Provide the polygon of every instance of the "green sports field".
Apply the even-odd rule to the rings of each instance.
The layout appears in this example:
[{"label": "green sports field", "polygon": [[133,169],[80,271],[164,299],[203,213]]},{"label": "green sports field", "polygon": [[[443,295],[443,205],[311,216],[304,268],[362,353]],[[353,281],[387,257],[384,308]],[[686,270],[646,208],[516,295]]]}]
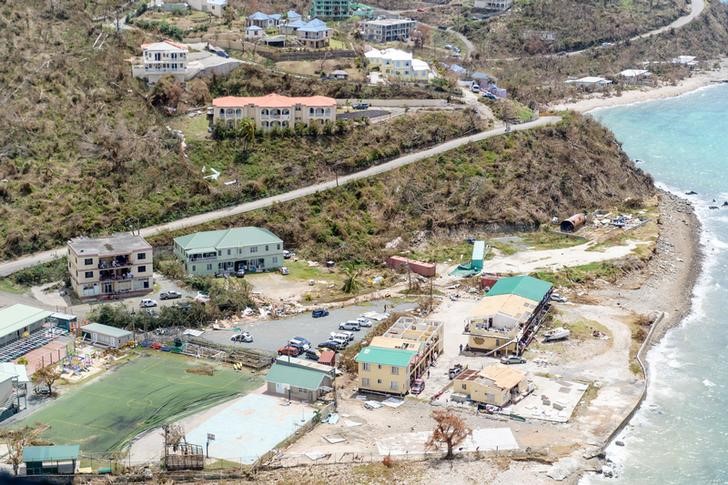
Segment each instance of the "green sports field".
[{"label": "green sports field", "polygon": [[51,426],[40,436],[55,443],[64,444],[80,444],[83,452],[102,452],[121,449],[132,438],[143,431],[159,426],[173,417],[188,414],[259,387],[262,383],[261,379],[246,372],[238,372],[218,366],[212,376],[185,372],[187,368],[199,366],[202,362],[184,356],[152,351],[143,351],[140,356],[114,370],[99,380],[70,391],[54,402],[28,417],[22,424],[42,423]]}]

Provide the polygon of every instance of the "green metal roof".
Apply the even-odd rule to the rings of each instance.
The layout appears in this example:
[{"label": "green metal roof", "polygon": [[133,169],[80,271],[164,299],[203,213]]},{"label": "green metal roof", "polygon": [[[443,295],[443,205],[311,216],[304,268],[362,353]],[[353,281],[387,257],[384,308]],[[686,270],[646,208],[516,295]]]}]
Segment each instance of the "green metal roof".
[{"label": "green metal roof", "polygon": [[91,323],[81,327],[81,331],[90,333],[93,332],[112,337],[117,338],[133,335],[130,331],[98,323]]},{"label": "green metal roof", "polygon": [[8,335],[23,329],[28,326],[46,319],[53,312],[21,304],[16,304],[0,310],[0,337]]},{"label": "green metal roof", "polygon": [[362,349],[355,358],[356,362],[368,363],[392,366],[397,367],[407,367],[416,353],[415,351],[368,346]]},{"label": "green metal roof", "polygon": [[54,446],[26,446],[23,450],[23,462],[29,462],[58,461],[77,460],[80,450],[80,445],[56,445]]},{"label": "green metal roof", "polygon": [[283,365],[276,363],[270,369],[266,377],[266,381],[278,384],[287,384],[293,387],[297,387],[310,390],[315,390],[319,389],[326,374],[313,369]]},{"label": "green metal roof", "polygon": [[513,276],[499,279],[485,296],[492,296],[512,294],[540,303],[552,287],[551,283],[528,276]]},{"label": "green metal roof", "polygon": [[212,231],[205,231],[178,237],[174,239],[175,243],[187,251],[193,250],[198,251],[205,249],[215,249],[241,247],[253,245],[273,244],[282,243],[281,239],[267,229],[254,227],[243,227]]}]

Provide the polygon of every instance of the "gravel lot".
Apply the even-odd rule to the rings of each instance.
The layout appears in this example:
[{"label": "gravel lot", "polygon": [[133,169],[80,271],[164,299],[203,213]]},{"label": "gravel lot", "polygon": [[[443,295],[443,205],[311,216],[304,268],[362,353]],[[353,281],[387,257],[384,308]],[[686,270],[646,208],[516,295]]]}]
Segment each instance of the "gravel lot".
[{"label": "gravel lot", "polygon": [[[279,320],[264,320],[243,324],[238,327],[242,330],[250,332],[254,339],[254,343],[236,343],[235,345],[246,346],[271,351],[275,351],[285,345],[290,338],[297,336],[307,338],[314,346],[328,339],[330,332],[338,330],[338,324],[347,320],[355,319],[364,313],[373,311],[383,312],[386,304],[387,310],[404,311],[415,308],[415,303],[404,303],[393,305],[389,300],[379,300],[362,305],[351,306],[339,309],[330,310],[330,315],[326,317],[313,319],[310,312]],[[234,330],[211,331],[204,332],[202,338],[216,343],[231,344],[230,337],[238,332]],[[362,328],[360,332],[355,332],[355,341],[361,340],[372,328]]]}]

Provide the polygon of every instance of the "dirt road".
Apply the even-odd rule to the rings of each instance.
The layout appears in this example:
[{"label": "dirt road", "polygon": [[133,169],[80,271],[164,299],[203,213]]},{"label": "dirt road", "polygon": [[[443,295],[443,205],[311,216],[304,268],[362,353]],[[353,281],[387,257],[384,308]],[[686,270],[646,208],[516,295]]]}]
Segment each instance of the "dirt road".
[{"label": "dirt road", "polygon": [[[270,197],[180,219],[167,223],[146,227],[141,230],[141,235],[146,237],[171,231],[193,227],[200,224],[225,218],[268,207],[280,203],[291,201],[358,180],[388,172],[430,157],[436,156],[462,146],[504,134],[504,126],[482,132],[451,140],[427,149],[405,155],[385,163],[351,174],[291,191]],[[36,253],[13,260],[0,263],[0,276],[6,276],[20,270],[63,257],[66,253],[64,246],[50,250]],[[512,131],[518,131],[541,127],[557,123],[561,118],[557,116],[548,116],[534,121],[510,127]]]}]

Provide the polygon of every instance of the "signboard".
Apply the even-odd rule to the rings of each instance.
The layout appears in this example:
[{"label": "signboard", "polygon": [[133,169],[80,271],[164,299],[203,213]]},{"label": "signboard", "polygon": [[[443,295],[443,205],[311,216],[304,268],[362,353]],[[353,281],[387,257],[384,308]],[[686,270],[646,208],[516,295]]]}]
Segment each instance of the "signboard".
[{"label": "signboard", "polygon": [[207,436],[207,440],[210,441],[214,441],[215,439],[215,435],[211,433],[208,433]]}]

